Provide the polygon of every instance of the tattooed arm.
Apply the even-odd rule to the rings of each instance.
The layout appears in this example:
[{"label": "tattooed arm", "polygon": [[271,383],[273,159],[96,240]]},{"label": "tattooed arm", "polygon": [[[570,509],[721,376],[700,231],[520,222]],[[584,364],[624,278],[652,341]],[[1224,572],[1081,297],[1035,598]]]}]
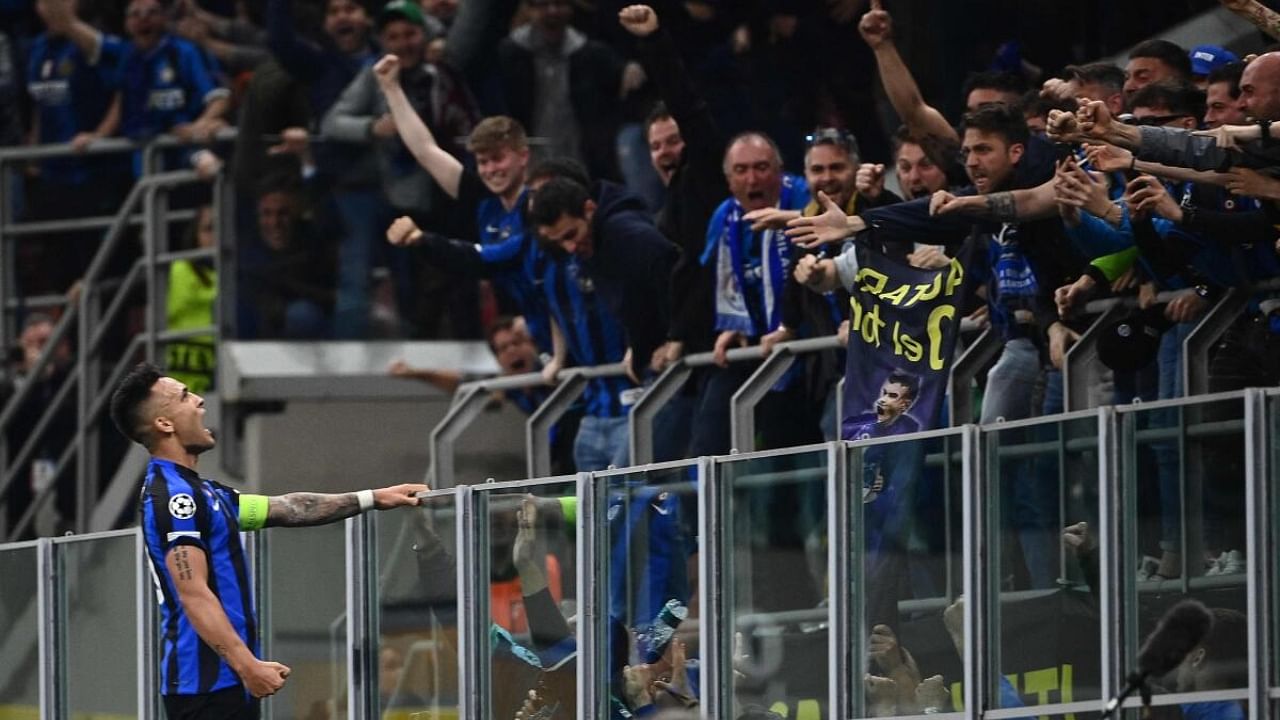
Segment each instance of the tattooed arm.
[{"label": "tattooed arm", "polygon": [[1012,222],[1042,219],[1055,216],[1057,211],[1052,179],[1036,187],[981,195],[957,196],[947,193],[943,196],[936,195],[931,214],[960,214],[1006,222]]},{"label": "tattooed arm", "polygon": [[239,676],[248,690],[256,697],[272,695],[282,687],[290,672],[289,668],[279,663],[259,660],[254,656],[227,617],[220,600],[208,586],[208,561],[204,549],[191,545],[181,544],[168,551],[165,562],[184,612],[202,641],[216,652]]},{"label": "tattooed arm", "polygon": [[[322,493],[299,492],[270,497],[265,526],[303,527],[332,523],[358,514],[361,510],[357,493],[326,494]],[[417,493],[427,491],[428,487],[422,484],[404,484],[372,491],[375,509],[381,510],[418,504]]]},{"label": "tattooed arm", "polygon": [[1274,38],[1280,39],[1280,13],[1275,12],[1256,0],[1219,0],[1222,4],[1238,15],[1248,20],[1265,33]]}]

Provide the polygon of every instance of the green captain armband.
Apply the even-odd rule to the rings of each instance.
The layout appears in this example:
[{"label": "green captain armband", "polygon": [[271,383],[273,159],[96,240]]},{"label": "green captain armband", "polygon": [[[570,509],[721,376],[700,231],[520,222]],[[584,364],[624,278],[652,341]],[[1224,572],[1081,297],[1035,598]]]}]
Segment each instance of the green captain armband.
[{"label": "green captain armband", "polygon": [[577,496],[567,496],[558,498],[565,521],[567,526],[572,527],[576,526]]},{"label": "green captain armband", "polygon": [[260,495],[243,494],[239,495],[239,517],[240,531],[254,531],[264,528],[267,519],[269,504],[269,497]]}]

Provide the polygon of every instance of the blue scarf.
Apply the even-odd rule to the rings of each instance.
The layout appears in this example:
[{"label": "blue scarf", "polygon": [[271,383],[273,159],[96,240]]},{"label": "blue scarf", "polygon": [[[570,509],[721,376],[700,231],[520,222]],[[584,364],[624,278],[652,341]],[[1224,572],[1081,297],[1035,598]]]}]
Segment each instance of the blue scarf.
[{"label": "blue scarf", "polygon": [[[770,230],[755,234],[743,219],[744,209],[732,196],[718,207],[708,225],[706,245],[700,261],[706,266],[714,253],[716,257],[716,330],[740,332],[749,337],[759,337],[777,328],[781,323],[781,296],[791,264],[791,243],[782,231]],[[761,283],[764,302],[765,326],[759,328],[751,315],[745,293],[746,283],[746,241],[761,243]],[[803,178],[784,174],[778,208],[785,210],[801,210],[809,200],[807,186]]]}]

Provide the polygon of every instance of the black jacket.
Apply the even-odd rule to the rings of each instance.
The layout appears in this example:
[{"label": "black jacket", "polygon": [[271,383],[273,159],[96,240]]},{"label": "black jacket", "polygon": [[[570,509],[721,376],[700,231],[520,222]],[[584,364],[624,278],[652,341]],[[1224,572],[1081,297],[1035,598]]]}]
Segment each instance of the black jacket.
[{"label": "black jacket", "polygon": [[594,254],[583,263],[592,276],[601,299],[623,325],[632,354],[632,369],[639,378],[648,365],[651,355],[665,340],[670,317],[670,276],[678,251],[653,224],[643,200],[614,183],[600,182],[594,193],[597,208],[592,220]]},{"label": "black jacket", "polygon": [[658,221],[663,232],[681,251],[673,272],[669,339],[683,342],[686,354],[712,350],[714,343],[714,273],[699,262],[706,243],[707,226],[717,207],[730,194],[722,167],[722,157],[727,139],[720,131],[705,100],[693,86],[670,35],[662,29],[637,43],[641,63],[679,127],[685,146],[680,163],[667,189],[665,206]]},{"label": "black jacket", "polygon": [[[592,178],[613,179],[618,178],[615,144],[618,121],[618,98],[623,65],[621,57],[610,48],[597,40],[588,40],[571,54],[569,60],[570,99],[581,131],[581,146]],[[536,82],[533,52],[507,36],[498,45],[498,67],[507,113],[529,130],[533,130],[534,93]]]}]

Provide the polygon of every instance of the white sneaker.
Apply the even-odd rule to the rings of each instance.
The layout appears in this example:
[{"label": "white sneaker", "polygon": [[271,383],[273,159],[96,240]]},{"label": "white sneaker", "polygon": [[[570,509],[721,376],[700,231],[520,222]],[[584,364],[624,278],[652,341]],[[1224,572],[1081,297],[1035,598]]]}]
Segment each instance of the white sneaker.
[{"label": "white sneaker", "polygon": [[1140,561],[1137,572],[1136,577],[1138,581],[1149,581],[1157,574],[1160,564],[1159,559],[1145,554]]},{"label": "white sneaker", "polygon": [[1220,570],[1219,574],[1225,575],[1244,574],[1246,571],[1245,556],[1240,550],[1231,550],[1224,552],[1220,559]]},{"label": "white sneaker", "polygon": [[1206,565],[1205,576],[1214,576],[1222,574],[1227,552],[1225,551],[1218,556],[1212,559],[1206,560]]}]

